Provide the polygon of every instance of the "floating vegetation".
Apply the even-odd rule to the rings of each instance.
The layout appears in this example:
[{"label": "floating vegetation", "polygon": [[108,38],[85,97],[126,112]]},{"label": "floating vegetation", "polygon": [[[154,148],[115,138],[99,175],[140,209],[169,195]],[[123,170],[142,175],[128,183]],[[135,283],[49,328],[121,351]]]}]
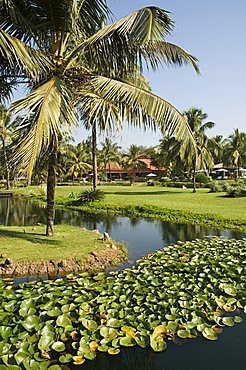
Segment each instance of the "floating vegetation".
[{"label": "floating vegetation", "polygon": [[246,240],[232,240],[213,239],[182,242],[151,254],[140,260],[131,269],[115,272],[108,277],[103,272],[92,276],[85,272],[78,277],[70,275],[67,280],[41,281],[27,283],[14,286],[11,279],[0,280],[0,369],[63,370],[69,369],[69,362],[79,366],[87,360],[93,360],[99,352],[105,352],[111,355],[117,355],[122,347],[130,347],[136,345],[143,347],[151,346],[154,351],[159,352],[166,349],[169,339],[175,342],[201,336],[209,340],[216,340],[224,327],[230,327],[242,321],[241,313],[246,310]]}]

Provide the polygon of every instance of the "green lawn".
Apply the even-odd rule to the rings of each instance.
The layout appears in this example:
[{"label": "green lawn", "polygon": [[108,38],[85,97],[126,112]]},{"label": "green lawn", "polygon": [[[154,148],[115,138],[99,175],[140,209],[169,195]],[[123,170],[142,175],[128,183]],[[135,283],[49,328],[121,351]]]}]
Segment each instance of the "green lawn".
[{"label": "green lawn", "polygon": [[99,235],[91,231],[84,230],[78,227],[74,227],[66,225],[56,225],[56,235],[49,237],[45,237],[45,226],[27,227],[14,227],[0,226],[0,254],[3,258],[8,257],[16,261],[26,261],[59,260],[74,257],[77,259],[84,259],[89,257],[90,253],[95,251],[99,252],[106,248],[107,243],[101,240],[102,235]]},{"label": "green lawn", "polygon": [[[196,193],[192,194],[192,189],[182,189],[162,187],[157,186],[153,187],[149,187],[145,186],[100,186],[99,188],[105,192],[106,196],[104,203],[111,205],[153,205],[169,209],[177,210],[190,211],[196,213],[216,214],[217,215],[229,219],[246,220],[246,198],[231,198],[225,197],[225,193],[209,193],[209,189],[198,189]],[[78,193],[89,188],[84,186],[57,186],[56,191],[56,196],[58,197],[67,198],[71,192]],[[16,192],[23,194],[29,194],[31,191],[38,195],[38,187],[31,187],[27,188],[19,188]]]}]

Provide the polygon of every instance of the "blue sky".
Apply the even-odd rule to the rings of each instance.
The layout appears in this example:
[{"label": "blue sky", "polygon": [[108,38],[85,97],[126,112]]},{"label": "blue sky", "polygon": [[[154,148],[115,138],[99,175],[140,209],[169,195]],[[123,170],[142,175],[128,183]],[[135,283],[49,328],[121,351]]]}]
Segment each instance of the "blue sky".
[{"label": "blue sky", "polygon": [[[172,12],[171,17],[174,21],[176,26],[171,36],[166,39],[182,47],[198,58],[201,73],[199,77],[192,68],[188,66],[179,68],[164,67],[155,72],[150,72],[148,76],[153,92],[165,99],[182,112],[193,106],[200,108],[208,114],[208,120],[216,122],[215,128],[209,131],[209,136],[220,134],[226,137],[232,133],[234,128],[238,128],[242,131],[246,131],[246,102],[246,23],[245,19],[246,9],[246,0],[164,0],[107,0],[116,20],[131,12],[148,5],[154,5]],[[125,148],[132,144],[151,146],[156,145],[161,137],[160,133],[153,133],[149,131],[142,133],[138,130],[134,130],[125,128],[123,132],[115,135],[113,139]],[[77,140],[85,139],[87,131],[80,129],[77,134]]]}]

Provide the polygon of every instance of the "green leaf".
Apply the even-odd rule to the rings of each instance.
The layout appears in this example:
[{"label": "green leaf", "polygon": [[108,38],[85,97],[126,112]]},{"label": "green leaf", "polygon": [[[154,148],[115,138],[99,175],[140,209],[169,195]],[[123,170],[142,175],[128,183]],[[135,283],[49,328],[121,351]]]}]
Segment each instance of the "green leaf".
[{"label": "green leaf", "polygon": [[65,350],[65,348],[66,348],[64,343],[59,341],[56,342],[52,344],[52,349],[56,351],[57,352],[61,352]]},{"label": "green leaf", "polygon": [[73,356],[70,354],[65,354],[67,355],[63,355],[59,357],[59,361],[62,363],[68,363],[72,360]]},{"label": "green leaf", "polygon": [[0,336],[4,339],[5,339],[9,338],[12,334],[12,328],[9,326],[0,326]]},{"label": "green leaf", "polygon": [[232,317],[223,317],[222,319],[222,323],[227,326],[231,327],[234,326],[234,318]]},{"label": "green leaf", "polygon": [[117,337],[118,335],[118,331],[116,329],[109,327],[104,326],[100,328],[100,335],[104,337],[105,338],[109,339],[113,339]]},{"label": "green leaf", "polygon": [[211,340],[216,340],[218,339],[217,334],[212,330],[214,329],[209,328],[205,328],[202,332],[202,334],[206,339]]},{"label": "green leaf", "polygon": [[28,317],[22,322],[23,327],[27,330],[29,331],[33,331],[31,330],[36,327],[40,322],[40,321],[39,317],[35,315],[32,315]]},{"label": "green leaf", "polygon": [[128,347],[133,346],[134,346],[134,342],[133,338],[128,336],[123,336],[125,337],[121,337],[119,342],[120,344],[120,345]]},{"label": "green leaf", "polygon": [[156,352],[161,352],[165,350],[167,346],[167,344],[164,340],[163,337],[159,336],[158,336],[154,338],[151,337],[150,340],[150,345],[152,349]]},{"label": "green leaf", "polygon": [[116,354],[120,353],[120,349],[116,348],[109,348],[108,351],[109,354],[112,355],[118,355]]},{"label": "green leaf", "polygon": [[96,322],[97,321],[91,320],[90,320],[83,318],[81,321],[84,326],[87,329],[91,331],[95,331],[96,330],[98,326]]},{"label": "green leaf", "polygon": [[186,339],[189,335],[190,334],[189,331],[182,329],[180,330],[178,330],[177,335],[181,338]]},{"label": "green leaf", "polygon": [[65,327],[71,325],[72,325],[72,323],[69,316],[67,315],[69,314],[65,314],[58,316],[58,317],[56,321],[57,326]]}]

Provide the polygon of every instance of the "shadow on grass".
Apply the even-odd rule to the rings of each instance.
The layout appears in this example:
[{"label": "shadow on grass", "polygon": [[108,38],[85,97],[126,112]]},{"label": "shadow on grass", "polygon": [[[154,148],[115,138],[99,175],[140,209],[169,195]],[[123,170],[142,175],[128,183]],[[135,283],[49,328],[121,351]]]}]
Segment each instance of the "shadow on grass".
[{"label": "shadow on grass", "polygon": [[46,237],[45,234],[37,233],[32,233],[24,232],[24,230],[23,228],[23,232],[10,230],[5,230],[1,229],[0,234],[3,237],[10,238],[8,239],[15,238],[22,239],[29,242],[36,244],[40,244],[59,245],[61,244],[61,241],[55,240],[50,239],[50,237]]},{"label": "shadow on grass", "polygon": [[130,192],[132,191],[127,192],[127,191],[114,192],[110,192],[104,191],[105,194],[112,195],[112,194],[117,195],[130,195],[128,196],[135,195],[146,195],[150,196],[155,195],[162,195],[166,194],[171,195],[176,193],[180,193],[180,191],[173,191],[171,192],[167,190],[163,190],[165,191],[155,191],[151,192],[145,191],[134,192],[136,191]]}]

